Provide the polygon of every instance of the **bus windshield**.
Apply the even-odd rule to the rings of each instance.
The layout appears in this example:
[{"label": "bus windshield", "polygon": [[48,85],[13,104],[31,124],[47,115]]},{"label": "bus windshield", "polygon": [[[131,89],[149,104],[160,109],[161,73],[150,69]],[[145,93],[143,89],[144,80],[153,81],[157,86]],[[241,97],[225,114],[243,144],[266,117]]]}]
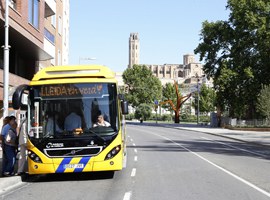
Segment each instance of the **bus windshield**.
[{"label": "bus windshield", "polygon": [[56,84],[37,86],[33,86],[30,92],[30,122],[31,132],[30,137],[41,138],[52,138],[94,135],[98,136],[107,135],[113,135],[118,128],[119,123],[117,109],[117,97],[116,84],[112,83],[74,83],[70,84]]}]

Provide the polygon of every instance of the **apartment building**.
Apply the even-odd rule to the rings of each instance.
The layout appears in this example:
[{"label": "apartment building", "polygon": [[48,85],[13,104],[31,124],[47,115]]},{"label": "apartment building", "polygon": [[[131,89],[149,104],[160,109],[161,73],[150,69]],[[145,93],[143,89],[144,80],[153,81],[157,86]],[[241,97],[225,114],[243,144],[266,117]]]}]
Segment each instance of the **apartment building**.
[{"label": "apartment building", "polygon": [[[66,64],[68,63],[68,53],[69,12],[69,0],[4,0],[0,0],[0,46],[5,45],[5,6],[8,1],[9,5],[9,68],[9,84],[10,96],[16,86],[23,83],[28,84],[36,72],[40,69],[48,66]],[[3,80],[4,58],[4,51],[0,51],[0,108],[3,108]],[[0,117],[2,117],[2,109],[0,112]]]}]

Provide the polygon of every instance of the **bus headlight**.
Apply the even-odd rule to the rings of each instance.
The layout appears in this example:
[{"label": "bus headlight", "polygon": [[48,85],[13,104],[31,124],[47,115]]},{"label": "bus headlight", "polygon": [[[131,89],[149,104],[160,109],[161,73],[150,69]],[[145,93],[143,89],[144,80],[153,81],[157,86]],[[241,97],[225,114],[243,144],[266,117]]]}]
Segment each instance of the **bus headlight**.
[{"label": "bus headlight", "polygon": [[37,155],[33,152],[29,150],[28,151],[28,157],[32,160],[37,163],[42,163],[42,161],[38,155]]},{"label": "bus headlight", "polygon": [[108,160],[113,158],[114,157],[119,153],[121,149],[121,145],[117,145],[119,146],[114,147],[106,156],[104,160]]}]

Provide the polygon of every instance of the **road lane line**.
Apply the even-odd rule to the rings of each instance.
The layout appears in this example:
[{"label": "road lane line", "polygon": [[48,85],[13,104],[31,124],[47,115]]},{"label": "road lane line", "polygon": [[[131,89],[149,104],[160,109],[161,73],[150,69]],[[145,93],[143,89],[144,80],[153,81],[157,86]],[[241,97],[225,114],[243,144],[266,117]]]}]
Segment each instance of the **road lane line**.
[{"label": "road lane line", "polygon": [[194,152],[180,144],[175,142],[172,140],[164,136],[159,135],[154,133],[149,133],[165,139],[169,141],[170,141],[178,146],[179,146],[189,152],[203,160],[215,167],[221,170],[231,176],[238,180],[254,189],[263,194],[267,196],[268,197],[270,197],[270,193],[260,188],[248,181],[240,177],[233,173],[218,165],[205,158],[197,153]]},{"label": "road lane line", "polygon": [[241,148],[235,147],[231,145],[221,142],[208,138],[204,137],[200,137],[203,139],[209,140],[223,145],[236,149],[246,152],[250,154],[259,155],[257,156],[266,157],[268,156],[258,153],[254,152]]},{"label": "road lane line", "polygon": [[137,149],[134,149],[134,152],[137,153]]},{"label": "road lane line", "polygon": [[131,173],[131,177],[135,177],[136,175],[136,168],[133,168]]},{"label": "road lane line", "polygon": [[132,194],[131,191],[130,192],[126,192],[124,196],[123,200],[130,200]]},{"label": "road lane line", "polygon": [[138,159],[136,155],[134,158],[135,163],[136,162],[137,162]]},{"label": "road lane line", "polygon": [[133,142],[133,146],[136,146],[135,142],[134,144]]}]

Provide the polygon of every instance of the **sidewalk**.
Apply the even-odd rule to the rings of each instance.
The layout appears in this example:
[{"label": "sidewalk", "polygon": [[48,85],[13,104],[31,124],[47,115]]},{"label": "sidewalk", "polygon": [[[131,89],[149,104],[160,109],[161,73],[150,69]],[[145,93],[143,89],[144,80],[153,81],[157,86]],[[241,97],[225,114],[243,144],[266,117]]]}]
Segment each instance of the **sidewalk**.
[{"label": "sidewalk", "polygon": [[[221,128],[214,128],[207,126],[199,126],[196,124],[174,124],[154,123],[156,122],[151,123],[143,122],[145,123],[133,122],[127,121],[127,124],[129,124],[141,126],[159,126],[177,129],[180,129],[190,131],[197,131],[228,138],[240,141],[251,143],[258,145],[262,145],[268,148],[270,148],[270,132],[247,131],[233,130]],[[22,177],[18,176],[15,176],[11,177],[0,177],[0,195],[8,189],[18,184],[22,183]],[[0,171],[2,167],[2,151],[0,148]]]},{"label": "sidewalk", "polygon": [[268,131],[253,131],[237,130],[233,130],[222,128],[201,127],[198,127],[197,125],[193,127],[187,127],[183,126],[183,127],[180,126],[176,128],[194,131],[202,132],[210,134],[224,137],[240,141],[244,142],[251,143],[258,145],[261,145],[270,148],[270,132]]},{"label": "sidewalk", "polygon": [[[0,196],[3,192],[4,192],[13,187],[17,185],[22,183],[22,177],[20,176],[4,177],[3,178],[0,172]],[[0,147],[0,171],[1,173],[2,171],[2,150]]]},{"label": "sidewalk", "polygon": [[228,138],[240,141],[251,143],[258,145],[262,145],[270,148],[270,131],[259,131],[233,130],[222,128],[213,128],[208,125],[207,126],[203,126],[195,124],[171,124],[159,123],[151,122],[153,123],[146,122],[142,123],[136,122],[127,121],[127,124],[137,125],[156,126],[170,127],[171,128],[186,130],[191,131],[195,131],[202,132],[210,134]]}]

